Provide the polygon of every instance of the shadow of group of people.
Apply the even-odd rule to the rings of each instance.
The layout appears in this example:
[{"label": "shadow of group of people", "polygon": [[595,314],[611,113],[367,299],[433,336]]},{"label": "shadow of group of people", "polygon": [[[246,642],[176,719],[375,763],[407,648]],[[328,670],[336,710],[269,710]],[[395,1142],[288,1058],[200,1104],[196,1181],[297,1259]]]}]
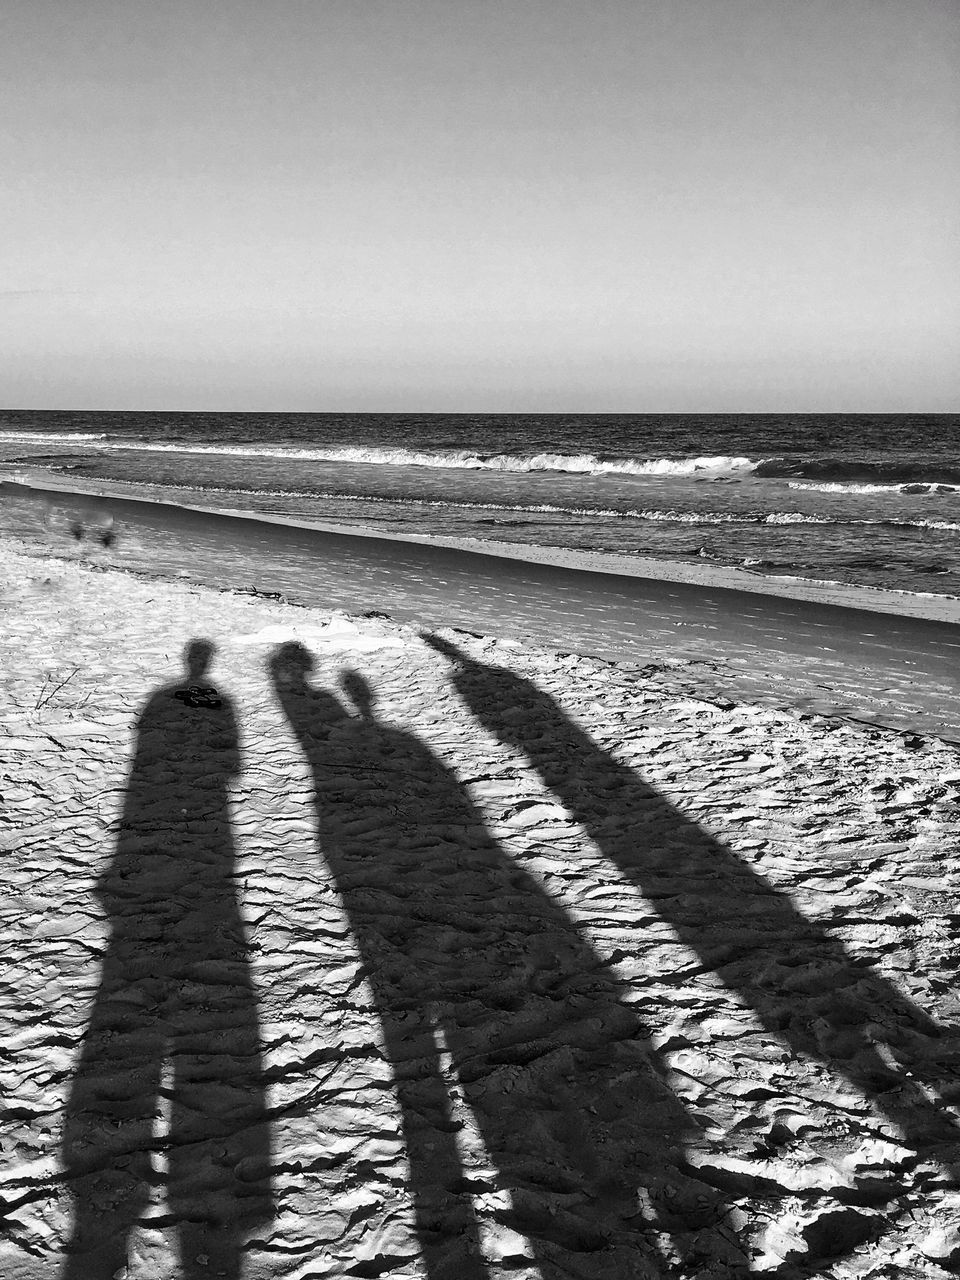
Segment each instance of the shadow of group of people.
[{"label": "shadow of group of people", "polygon": [[[486,1280],[484,1223],[476,1198],[489,1192],[487,1218],[523,1239],[544,1280],[578,1272],[603,1278],[749,1274],[751,1260],[729,1212],[731,1198],[771,1192],[693,1168],[685,1156],[703,1131],[671,1086],[638,1003],[554,896],[501,847],[455,774],[417,737],[379,718],[374,691],[358,672],[345,672],[339,693],[312,685],[312,656],[299,644],[285,644],[270,659],[273,687],[312,773],[320,854],[336,883],[375,1003],[393,1076],[418,1243],[429,1280]],[[76,1205],[65,1280],[105,1280],[121,1270],[133,1230],[148,1219],[176,1230],[185,1280],[216,1273],[239,1280],[244,1243],[275,1214],[267,1085],[248,942],[237,892],[227,793],[239,765],[236,718],[229,698],[212,711],[184,705],[171,684],[153,693],[141,712],[116,851],[97,883],[109,926],[99,985],[67,1107],[62,1159]],[[791,1053],[816,1061],[864,1095],[916,1155],[953,1169],[960,1130],[918,1073],[934,1061],[938,1028],[893,985],[581,730],[550,695],[511,671],[480,663],[445,639],[424,637],[450,663],[454,688],[476,721],[520,754],[625,880],[634,883],[685,948]],[[188,645],[188,678],[199,684],[213,655],[209,644]],[[896,1192],[874,1182],[847,1190],[847,1202],[875,1203]],[[692,892],[676,892],[679,872]]]}]

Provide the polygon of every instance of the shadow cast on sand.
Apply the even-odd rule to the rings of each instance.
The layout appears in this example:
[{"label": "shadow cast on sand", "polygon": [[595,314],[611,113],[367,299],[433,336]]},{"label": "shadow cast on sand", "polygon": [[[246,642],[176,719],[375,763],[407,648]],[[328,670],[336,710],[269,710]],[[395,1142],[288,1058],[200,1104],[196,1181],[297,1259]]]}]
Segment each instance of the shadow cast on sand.
[{"label": "shadow cast on sand", "polygon": [[[745,1276],[745,1259],[728,1227],[723,1195],[683,1172],[683,1147],[700,1133],[660,1075],[644,1029],[615,978],[560,906],[495,841],[459,781],[420,739],[380,720],[370,686],[353,671],[341,680],[348,700],[308,683],[313,659],[294,642],[276,651],[271,664],[277,696],[312,768],[321,854],[336,880],[375,1001],[399,1102],[418,1237],[430,1279],[482,1280],[488,1273],[473,1198],[493,1195],[495,1224],[526,1236],[545,1279],[588,1269],[592,1277],[620,1280],[666,1275],[673,1263],[695,1268],[713,1262],[713,1275]],[[483,1142],[470,1147],[470,1128]]]},{"label": "shadow cast on sand", "polygon": [[[270,1156],[256,999],[249,966],[249,950],[235,889],[235,854],[227,806],[227,788],[239,765],[237,725],[229,698],[186,699],[176,683],[158,688],[142,706],[115,853],[98,880],[97,892],[107,915],[109,931],[99,985],[66,1110],[62,1154],[69,1187],[75,1201],[74,1228],[63,1271],[64,1280],[104,1280],[124,1273],[130,1237],[156,1197],[153,1225],[169,1227],[178,1240],[181,1273],[186,1280],[215,1275],[240,1280],[242,1243],[249,1228],[272,1217]],[[200,686],[214,650],[207,642],[195,640],[186,647],[186,683]]]},{"label": "shadow cast on sand", "polygon": [[[675,1275],[743,1278],[751,1273],[729,1201],[783,1194],[696,1167],[690,1152],[705,1145],[702,1126],[668,1084],[633,990],[620,983],[562,906],[496,842],[456,775],[417,737],[382,720],[366,680],[347,671],[339,694],[311,686],[312,656],[299,644],[286,644],[270,660],[274,690],[311,769],[321,855],[336,881],[374,999],[395,1084],[417,1234],[429,1280],[487,1280],[491,1254],[507,1269],[535,1262],[543,1279],[646,1280]],[[213,646],[194,640],[187,648],[187,697],[177,683],[159,687],[142,707],[115,853],[97,883],[109,930],[98,989],[66,1110],[62,1156],[76,1212],[62,1280],[107,1280],[123,1272],[132,1235],[145,1219],[176,1236],[184,1280],[214,1275],[241,1280],[245,1241],[275,1214],[260,1032],[247,938],[235,888],[235,853],[226,796],[239,767],[237,727],[231,701],[202,686]],[[445,639],[424,639],[453,664],[454,686],[474,717],[501,741],[522,754],[612,865],[638,887],[682,945],[786,1048],[852,1085],[904,1136],[920,1180],[955,1176],[960,1131],[935,1098],[938,1027],[885,979],[576,726],[552,697],[513,672],[482,664]],[[897,1193],[874,1176],[846,1190],[846,1204],[879,1204]],[[787,1263],[778,1276],[804,1274]]]},{"label": "shadow cast on sand", "polygon": [[[450,641],[427,633],[423,640],[452,663],[454,687],[475,718],[502,742],[521,752],[606,858],[648,898],[679,939],[753,1013],[763,1027],[796,1054],[820,1063],[838,1080],[849,1082],[902,1133],[904,1144],[931,1168],[954,1179],[960,1158],[960,1128],[936,1097],[937,1074],[955,1077],[956,1063],[938,1062],[937,1045],[943,1030],[868,963],[851,954],[834,935],[805,915],[730,850],[683,815],[630,768],[599,747],[534,683],[509,671],[474,660]],[[865,1204],[884,1196],[876,1178],[861,1190]],[[683,870],[684,890],[677,891],[677,869]]]}]

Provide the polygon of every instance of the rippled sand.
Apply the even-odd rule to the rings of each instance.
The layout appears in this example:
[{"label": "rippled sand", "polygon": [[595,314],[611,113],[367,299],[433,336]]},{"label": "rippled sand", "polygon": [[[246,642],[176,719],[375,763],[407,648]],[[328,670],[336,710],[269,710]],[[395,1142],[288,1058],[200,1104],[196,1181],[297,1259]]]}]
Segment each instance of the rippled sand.
[{"label": "rippled sand", "polygon": [[[956,970],[960,764],[955,748],[931,735],[894,732],[760,698],[763,673],[669,650],[620,664],[553,646],[311,608],[23,554],[9,545],[2,560],[4,969],[0,1024],[3,1095],[0,1272],[4,1277],[474,1277],[936,1276],[956,1252],[960,1140]],[[183,647],[200,639],[214,646],[210,666],[186,670]],[[191,684],[217,693],[175,696]]]}]

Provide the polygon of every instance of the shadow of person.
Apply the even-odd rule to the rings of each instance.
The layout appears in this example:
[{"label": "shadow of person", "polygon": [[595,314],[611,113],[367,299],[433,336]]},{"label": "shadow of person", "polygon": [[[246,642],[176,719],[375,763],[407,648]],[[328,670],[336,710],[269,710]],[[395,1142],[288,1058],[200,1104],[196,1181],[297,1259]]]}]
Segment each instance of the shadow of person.
[{"label": "shadow of person", "polygon": [[[659,1073],[644,1030],[620,986],[559,905],[495,843],[455,775],[416,737],[379,720],[370,686],[354,671],[341,678],[353,711],[338,696],[307,683],[313,660],[302,646],[287,643],[270,662],[277,696],[312,769],[322,856],[335,878],[374,997],[399,1104],[416,1228],[429,1277],[482,1280],[492,1230],[516,1266],[533,1251],[544,1279],[587,1272],[598,1280],[630,1280],[667,1274],[668,1266],[713,1261],[715,1276],[745,1275],[744,1258],[725,1219],[726,1206],[718,1192],[687,1175],[682,1152],[702,1135]],[[503,1226],[526,1237],[530,1245],[507,1247]],[[478,1218],[473,1197],[484,1195],[486,1218]]]},{"label": "shadow of person", "polygon": [[[270,1156],[256,1000],[249,965],[249,949],[234,884],[235,861],[226,791],[239,766],[237,724],[227,697],[192,706],[172,683],[156,690],[140,710],[116,849],[96,886],[110,926],[99,984],[66,1109],[62,1143],[62,1159],[75,1204],[74,1226],[63,1270],[64,1280],[105,1280],[123,1272],[132,1231],[152,1213],[156,1227],[170,1228],[177,1235],[182,1274],[187,1280],[214,1275],[240,1280],[243,1240],[252,1225],[271,1218]],[[192,640],[185,649],[187,684],[203,682],[214,651],[206,640]]]},{"label": "shadow of person", "polygon": [[[454,686],[477,720],[498,738],[521,752],[610,861],[639,886],[685,946],[752,1010],[763,1026],[795,1052],[823,1064],[833,1075],[851,1083],[898,1128],[914,1154],[956,1174],[960,1127],[911,1077],[931,1076],[940,1028],[892,984],[778,892],[726,847],[684,816],[633,771],[598,746],[536,684],[505,669],[481,664],[447,640],[426,633],[422,639],[454,664]],[[896,1189],[871,1177],[863,1198],[892,1197]]]}]

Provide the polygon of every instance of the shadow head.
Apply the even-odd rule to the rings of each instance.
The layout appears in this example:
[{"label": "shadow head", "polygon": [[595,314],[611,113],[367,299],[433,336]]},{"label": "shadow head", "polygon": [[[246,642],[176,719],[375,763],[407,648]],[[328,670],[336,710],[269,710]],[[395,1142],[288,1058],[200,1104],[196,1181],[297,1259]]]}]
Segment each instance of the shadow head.
[{"label": "shadow head", "polygon": [[192,682],[197,683],[204,677],[210,666],[216,650],[215,645],[209,640],[197,638],[188,642],[184,649],[184,662]]},{"label": "shadow head", "polygon": [[341,674],[340,683],[347,695],[357,708],[363,718],[372,719],[375,700],[375,696],[372,688],[368,681],[356,670],[348,669]]},{"label": "shadow head", "polygon": [[314,668],[314,659],[308,650],[297,641],[288,641],[277,648],[270,659],[271,672],[278,683],[289,686],[305,684],[307,678]]}]

